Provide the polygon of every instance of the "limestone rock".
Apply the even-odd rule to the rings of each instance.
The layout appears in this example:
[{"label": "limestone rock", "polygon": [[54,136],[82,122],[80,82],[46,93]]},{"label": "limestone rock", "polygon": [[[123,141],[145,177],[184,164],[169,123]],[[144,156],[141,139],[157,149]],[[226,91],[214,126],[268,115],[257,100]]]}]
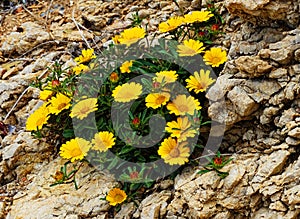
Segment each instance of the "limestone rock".
[{"label": "limestone rock", "polygon": [[295,138],[300,139],[300,127],[297,127],[288,132],[288,135],[291,137]]},{"label": "limestone rock", "polygon": [[247,1],[239,0],[226,0],[225,5],[231,14],[237,15],[243,17],[241,18],[247,19],[253,22],[258,22],[256,21],[264,19],[264,24],[273,20],[287,20],[290,24],[297,25],[299,21],[299,17],[297,15],[299,12],[295,5],[299,4],[299,2],[295,0],[290,0],[286,2],[283,2],[279,0],[272,1],[270,0],[262,0],[258,1],[252,0]]},{"label": "limestone rock", "polygon": [[262,60],[257,57],[247,56],[242,56],[235,60],[235,63],[237,67],[241,72],[243,74],[247,77],[251,78],[258,77],[270,72],[272,68],[272,66],[267,62]]},{"label": "limestone rock", "polygon": [[26,22],[21,25],[20,30],[21,28],[22,32],[11,32],[6,38],[0,49],[0,51],[4,53],[5,54],[16,52],[20,54],[21,54],[29,50],[35,46],[40,43],[42,43],[50,39],[50,35],[49,34],[44,28],[37,24],[32,22]]},{"label": "limestone rock", "polygon": [[228,92],[227,96],[228,98],[234,105],[236,109],[236,113],[243,117],[251,114],[257,110],[259,106],[253,99],[249,97],[247,93],[240,87],[237,86],[232,89],[232,90]]}]

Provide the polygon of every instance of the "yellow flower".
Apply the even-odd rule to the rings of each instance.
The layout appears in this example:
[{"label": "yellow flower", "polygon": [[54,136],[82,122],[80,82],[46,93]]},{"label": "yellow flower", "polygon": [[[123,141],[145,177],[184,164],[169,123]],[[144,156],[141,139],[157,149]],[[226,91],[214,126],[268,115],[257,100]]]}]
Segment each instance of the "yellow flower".
[{"label": "yellow flower", "polygon": [[106,197],[106,199],[109,203],[110,205],[114,206],[118,204],[120,204],[126,200],[127,196],[125,192],[125,191],[122,190],[118,188],[114,188],[110,190]]},{"label": "yellow flower", "polygon": [[46,101],[55,93],[53,91],[49,90],[42,90],[41,92],[40,90],[39,99],[42,100]]},{"label": "yellow flower", "polygon": [[131,83],[127,83],[118,86],[113,90],[112,95],[117,102],[129,102],[132,100],[133,100],[137,99],[142,92],[142,85],[138,83],[132,82]]},{"label": "yellow flower", "polygon": [[89,67],[83,64],[80,64],[78,65],[73,68],[73,72],[77,75],[78,75],[82,72],[85,72],[89,70]]},{"label": "yellow flower", "polygon": [[177,76],[176,71],[161,71],[156,73],[156,77],[154,78],[155,82],[161,83],[165,82],[163,83],[172,83],[176,81],[178,77],[178,74]]},{"label": "yellow flower", "polygon": [[155,109],[162,106],[162,105],[166,105],[170,98],[170,94],[168,93],[149,93],[145,99],[146,103],[146,105],[148,108],[150,107],[154,109]]},{"label": "yellow flower", "polygon": [[91,146],[89,141],[85,140],[86,139],[76,137],[76,138],[69,141],[64,144],[60,147],[60,155],[62,158],[69,159],[73,162],[76,160],[82,160],[87,154]]},{"label": "yellow flower", "polygon": [[164,162],[169,164],[170,165],[174,165],[179,164],[177,165],[182,165],[186,162],[188,162],[188,158],[190,155],[190,151],[189,147],[185,146],[187,145],[187,142],[178,142],[174,139],[170,137],[169,137],[162,142],[160,147],[159,148],[158,153],[164,160]]},{"label": "yellow flower", "polygon": [[215,47],[205,52],[203,58],[207,65],[211,65],[213,67],[217,67],[227,61],[227,56],[226,51],[225,51],[220,48],[215,48]]},{"label": "yellow flower", "polygon": [[125,30],[121,34],[118,40],[120,43],[121,44],[126,44],[128,46],[132,44],[137,42],[140,39],[145,37],[146,33],[144,29],[139,27],[136,27],[132,28]]},{"label": "yellow flower", "polygon": [[174,113],[176,115],[187,115],[185,114],[194,115],[194,110],[200,110],[201,108],[199,101],[195,99],[195,98],[191,96],[187,97],[186,95],[178,95],[172,102],[167,105],[167,109],[170,110],[170,113]]},{"label": "yellow flower", "polygon": [[197,93],[206,91],[209,86],[210,85],[216,80],[209,77],[210,73],[209,69],[208,71],[207,69],[205,73],[203,69],[201,69],[199,73],[195,71],[194,74],[194,76],[190,76],[187,80],[186,78],[187,85],[187,89],[188,87],[190,92],[191,91],[194,90],[196,94]]},{"label": "yellow flower", "polygon": [[120,68],[122,74],[123,73],[130,73],[131,72],[130,67],[132,67],[133,61],[125,61]]},{"label": "yellow flower", "polygon": [[96,150],[103,152],[107,151],[110,148],[115,145],[115,139],[113,133],[106,131],[102,131],[104,132],[100,132],[96,134],[95,135],[93,141],[92,139],[93,149]]},{"label": "yellow flower", "polygon": [[49,112],[57,115],[62,111],[69,108],[71,105],[71,99],[68,97],[60,93],[59,93],[55,96],[57,97],[52,97],[50,101],[49,102],[51,103],[49,107]]},{"label": "yellow flower", "polygon": [[47,103],[44,103],[41,107],[34,111],[28,118],[26,124],[26,130],[30,131],[34,131],[42,129],[42,126],[47,123],[47,121],[49,118],[49,112],[47,107],[46,106]]},{"label": "yellow flower", "polygon": [[163,22],[159,24],[159,31],[162,33],[171,31],[175,29],[181,25],[183,24],[183,19],[182,17],[174,16],[176,17],[172,17],[165,22]]},{"label": "yellow flower", "polygon": [[203,52],[205,48],[203,47],[203,43],[192,39],[188,39],[190,40],[184,40],[183,45],[179,45],[177,46],[178,50],[177,51],[179,54],[179,56],[195,56],[193,55],[199,54]]},{"label": "yellow flower", "polygon": [[77,118],[81,120],[86,117],[87,117],[89,113],[96,111],[98,109],[97,106],[97,98],[87,98],[89,99],[85,99],[81,101],[80,101],[74,105],[71,111],[70,116],[72,118],[76,117]]},{"label": "yellow flower", "polygon": [[82,55],[79,55],[81,56],[75,58],[75,61],[79,64],[88,62],[92,59],[97,57],[94,54],[94,49],[88,49],[86,50],[82,50]]},{"label": "yellow flower", "polygon": [[168,126],[164,129],[168,132],[171,133],[171,137],[176,137],[178,140],[178,142],[185,141],[186,141],[187,137],[194,137],[197,132],[196,130],[191,127],[191,123],[188,118],[189,117],[179,117],[178,116],[177,121],[168,122],[167,125]]},{"label": "yellow flower", "polygon": [[194,11],[189,14],[186,14],[184,17],[184,22],[186,23],[203,22],[209,20],[209,18],[215,16],[209,11]]}]

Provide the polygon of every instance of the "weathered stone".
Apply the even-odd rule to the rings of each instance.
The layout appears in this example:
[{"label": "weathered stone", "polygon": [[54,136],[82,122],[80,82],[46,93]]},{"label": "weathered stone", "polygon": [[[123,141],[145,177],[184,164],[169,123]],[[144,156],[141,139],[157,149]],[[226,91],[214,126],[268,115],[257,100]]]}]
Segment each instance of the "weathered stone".
[{"label": "weathered stone", "polygon": [[283,212],[287,211],[287,207],[285,207],[285,206],[281,201],[277,201],[275,202],[270,204],[269,208],[273,210],[279,211],[283,211]]},{"label": "weathered stone", "polygon": [[242,56],[235,60],[235,65],[236,63],[237,67],[241,72],[241,73],[250,78],[259,77],[268,73],[271,71],[272,67],[267,61],[262,61],[264,60],[259,59],[259,57],[246,56]]},{"label": "weathered stone", "polygon": [[288,132],[288,135],[291,137],[295,138],[300,139],[300,127],[297,127],[293,129]]},{"label": "weathered stone", "polygon": [[232,90],[228,92],[227,96],[228,98],[234,105],[238,114],[243,117],[251,114],[257,110],[259,106],[253,99],[249,97],[247,93],[241,87],[237,86],[235,86]]},{"label": "weathered stone", "polygon": [[279,63],[284,65],[290,63],[291,59],[292,61],[293,56],[293,52],[291,50],[287,49],[282,49],[275,51],[271,51],[270,56],[271,59]]},{"label": "weathered stone", "polygon": [[300,139],[290,138],[292,137],[287,137],[285,141],[288,145],[297,146],[299,146],[300,144]]},{"label": "weathered stone", "polygon": [[163,191],[159,193],[154,193],[150,195],[145,199],[142,201],[140,206],[141,212],[141,218],[150,219],[155,219],[160,217],[164,217],[164,214],[160,214],[163,212],[166,213],[166,205],[164,205],[170,198],[171,197],[171,193],[167,191]]},{"label": "weathered stone", "polygon": [[136,209],[135,205],[132,201],[131,203],[125,204],[123,204],[121,210],[113,217],[116,219],[128,219],[132,218],[132,216]]},{"label": "weathered stone", "polygon": [[299,21],[299,17],[297,17],[297,12],[298,14],[297,8],[293,5],[297,5],[298,1],[293,1],[283,2],[278,0],[274,1],[268,0],[262,0],[258,1],[252,0],[247,1],[239,0],[226,0],[225,5],[231,14],[237,15],[243,17],[244,19],[248,19],[248,21],[257,22],[257,20],[261,20],[264,19],[266,23],[271,20],[288,20],[288,22],[294,25],[297,25]]}]

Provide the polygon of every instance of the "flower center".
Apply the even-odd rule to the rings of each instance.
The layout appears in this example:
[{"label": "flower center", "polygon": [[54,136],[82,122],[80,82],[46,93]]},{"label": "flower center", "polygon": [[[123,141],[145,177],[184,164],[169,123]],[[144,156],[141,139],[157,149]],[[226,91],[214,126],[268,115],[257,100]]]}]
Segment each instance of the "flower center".
[{"label": "flower center", "polygon": [[178,108],[179,111],[182,112],[187,112],[188,111],[188,107],[185,105],[179,105]]},{"label": "flower center", "polygon": [[43,125],[44,122],[44,118],[39,118],[36,123],[37,126],[39,126]]},{"label": "flower center", "polygon": [[219,57],[213,57],[212,59],[212,63],[217,63],[221,62],[221,58]]},{"label": "flower center", "polygon": [[61,103],[60,105],[59,103],[58,110],[64,109],[63,108],[68,104],[64,103]]},{"label": "flower center", "polygon": [[82,153],[82,151],[78,148],[74,148],[72,151],[72,157],[76,157],[81,155]]},{"label": "flower center", "polygon": [[165,101],[166,97],[162,95],[160,96],[156,99],[156,104],[161,104]]},{"label": "flower center", "polygon": [[89,107],[85,106],[86,107],[83,107],[80,111],[81,114],[85,114],[89,111]]},{"label": "flower center", "polygon": [[169,154],[172,158],[175,158],[180,156],[180,150],[176,147],[172,149]]},{"label": "flower center", "polygon": [[121,202],[123,199],[124,198],[123,195],[119,194],[116,194],[115,197],[115,201],[117,202]]}]

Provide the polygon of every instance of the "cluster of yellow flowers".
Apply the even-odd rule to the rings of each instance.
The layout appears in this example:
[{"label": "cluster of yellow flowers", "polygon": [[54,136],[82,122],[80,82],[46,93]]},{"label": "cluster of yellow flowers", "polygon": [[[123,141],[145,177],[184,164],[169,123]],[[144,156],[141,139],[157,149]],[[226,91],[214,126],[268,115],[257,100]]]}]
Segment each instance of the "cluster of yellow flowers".
[{"label": "cluster of yellow flowers", "polygon": [[[165,105],[171,114],[179,116],[176,121],[168,122],[166,129],[167,132],[171,133],[171,137],[163,141],[157,153],[163,158],[165,162],[171,165],[177,164],[181,165],[188,161],[189,153],[189,149],[186,141],[187,137],[194,137],[197,132],[195,128],[194,129],[188,119],[188,115],[193,116],[195,111],[201,109],[199,101],[191,96],[187,96],[182,94],[178,95],[170,102],[171,91],[166,87],[170,84],[175,82],[179,76],[175,71],[163,71],[155,73],[156,77],[153,77],[153,93],[150,93],[145,97],[146,107],[156,109]],[[129,102],[138,99],[142,93],[143,87],[140,83],[130,82],[118,86],[112,91],[112,95],[115,101],[123,103]],[[204,92],[214,81],[214,79],[210,78],[210,74],[209,69],[205,72],[202,68],[200,72],[196,72],[187,79],[186,78],[187,87],[190,91],[194,90],[195,93]],[[176,140],[172,138],[176,136]]]}]

